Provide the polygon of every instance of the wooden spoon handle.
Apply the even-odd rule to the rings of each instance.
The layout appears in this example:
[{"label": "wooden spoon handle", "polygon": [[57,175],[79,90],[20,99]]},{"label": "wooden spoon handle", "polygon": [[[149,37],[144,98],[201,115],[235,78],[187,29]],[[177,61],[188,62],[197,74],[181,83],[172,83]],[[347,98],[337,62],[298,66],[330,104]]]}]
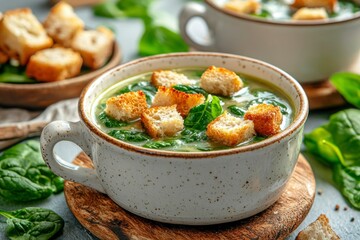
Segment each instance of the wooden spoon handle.
[{"label": "wooden spoon handle", "polygon": [[26,137],[30,135],[40,135],[42,129],[49,123],[45,121],[40,121],[38,122],[27,122],[8,125],[0,127],[0,140],[7,140],[17,138]]}]

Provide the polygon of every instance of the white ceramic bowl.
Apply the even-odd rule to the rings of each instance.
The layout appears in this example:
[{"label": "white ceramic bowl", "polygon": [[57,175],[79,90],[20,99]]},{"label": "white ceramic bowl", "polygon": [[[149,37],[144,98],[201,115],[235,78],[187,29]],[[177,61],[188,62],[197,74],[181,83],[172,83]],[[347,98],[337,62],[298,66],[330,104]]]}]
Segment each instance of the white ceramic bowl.
[{"label": "white ceramic bowl", "polygon": [[[162,55],[139,59],[114,68],[93,81],[83,92],[79,102],[81,121],[76,123],[57,121],[50,124],[43,130],[41,141],[43,157],[54,172],[66,179],[86,185],[106,194],[124,209],[146,218],[168,223],[197,225],[222,223],[246,218],[266,209],[278,199],[291,175],[298,158],[302,138],[303,128],[308,112],[308,104],[306,96],[300,85],[288,74],[273,66],[260,61],[240,56],[215,53],[200,53],[194,52]],[[94,123],[91,109],[96,98],[106,89],[120,81],[136,75],[159,69],[168,69],[190,67],[206,67],[212,65],[226,68],[263,79],[287,93],[294,106],[294,122],[280,133],[258,143],[233,149],[205,152],[175,152],[143,148],[112,138],[100,130]],[[95,170],[71,166],[58,160],[54,154],[53,149],[56,143],[63,140],[69,140],[79,145],[93,160]]]},{"label": "white ceramic bowl", "polygon": [[[301,83],[317,82],[325,80],[332,74],[338,71],[345,71],[352,70],[354,65],[360,60],[360,12],[356,13],[351,17],[342,19],[316,20],[310,21],[285,21],[265,19],[244,14],[240,15],[224,9],[219,4],[220,0],[205,0],[205,5],[198,3],[187,3],[182,10],[180,17],[180,31],[186,42],[196,49],[203,51],[216,51],[237,54],[254,58],[268,62],[286,71]],[[196,41],[187,29],[189,21],[195,17],[199,17],[205,20],[208,29],[207,44]],[[195,34],[199,35],[197,30]]]}]

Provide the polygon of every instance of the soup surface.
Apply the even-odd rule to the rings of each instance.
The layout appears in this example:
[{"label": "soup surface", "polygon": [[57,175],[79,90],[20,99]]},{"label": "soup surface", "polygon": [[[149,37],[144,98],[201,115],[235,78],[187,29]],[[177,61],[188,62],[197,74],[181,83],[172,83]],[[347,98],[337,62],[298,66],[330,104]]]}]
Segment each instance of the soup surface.
[{"label": "soup surface", "polygon": [[[152,139],[145,131],[139,119],[129,122],[118,121],[106,115],[104,110],[106,106],[106,101],[111,97],[123,94],[129,92],[133,92],[141,90],[145,93],[149,108],[158,89],[150,83],[152,72],[150,72],[123,80],[106,90],[94,102],[92,111],[93,119],[99,129],[111,136],[120,140],[142,147],[172,151],[192,152],[217,150],[230,148],[219,143],[213,142],[206,135],[206,129],[195,129],[186,127],[174,136],[157,139]],[[199,79],[206,68],[187,68],[185,69],[173,69],[172,71],[186,75],[189,79],[193,81],[193,85],[176,85],[172,87],[178,90],[189,93],[199,93],[204,95],[208,104],[210,98],[212,101],[207,105],[212,108],[214,103],[220,106],[214,106],[215,109],[221,109],[221,113],[226,111],[237,117],[242,118],[247,109],[254,104],[265,103],[274,105],[279,107],[283,116],[280,128],[282,130],[289,126],[293,119],[293,108],[287,96],[274,86],[269,86],[259,79],[242,74],[238,74],[244,83],[244,87],[230,97],[217,96],[209,94],[203,89],[199,87]],[[265,137],[256,136],[240,144],[235,147],[251,144],[265,139]],[[184,119],[191,118],[191,109],[189,115]]]},{"label": "soup surface", "polygon": [[[289,5],[294,1],[288,0],[259,0],[261,7],[259,12],[251,14],[250,15],[268,19],[281,20],[291,20],[296,10]],[[338,0],[337,6],[333,12],[328,12],[328,18],[332,18],[341,19],[352,17],[353,14],[360,11],[360,6],[353,1],[349,0]],[[221,7],[230,0],[213,0],[214,3]]]}]

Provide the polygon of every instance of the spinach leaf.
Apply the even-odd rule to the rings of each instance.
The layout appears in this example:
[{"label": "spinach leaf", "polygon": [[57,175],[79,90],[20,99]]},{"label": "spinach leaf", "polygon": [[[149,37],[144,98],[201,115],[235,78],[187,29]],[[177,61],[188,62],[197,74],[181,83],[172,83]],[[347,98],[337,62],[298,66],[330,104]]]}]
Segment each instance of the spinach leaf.
[{"label": "spinach leaf", "polygon": [[12,147],[4,151],[0,156],[0,195],[8,200],[15,201],[21,201],[23,202],[46,198],[52,194],[57,193],[63,190],[63,179],[55,175],[47,166],[44,162],[41,155],[39,142],[34,140],[28,140]]},{"label": "spinach leaf", "polygon": [[153,86],[150,82],[146,81],[140,81],[142,82],[135,83],[127,86],[119,90],[117,93],[119,95],[130,92],[135,92],[141,90],[145,94],[147,101],[148,104],[150,105],[157,91],[157,88]]},{"label": "spinach leaf", "polygon": [[0,65],[0,82],[5,83],[36,83],[37,81],[26,76],[25,69],[24,67],[13,66],[7,63],[7,64]]},{"label": "spinach leaf", "polygon": [[148,18],[148,8],[152,0],[119,0],[117,1],[106,1],[102,3],[98,4],[93,7],[93,11],[96,16],[98,16],[110,18],[122,18],[127,17],[144,18]]},{"label": "spinach leaf", "polygon": [[265,9],[261,9],[260,13],[252,14],[250,15],[262,18],[272,18],[272,14],[267,10]]},{"label": "spinach leaf", "polygon": [[220,115],[223,111],[219,98],[215,96],[213,96],[209,94],[207,99],[206,102],[197,106],[192,108],[189,112],[188,116],[185,118],[184,123],[185,127],[198,130],[205,130],[210,122]]},{"label": "spinach leaf", "polygon": [[232,105],[227,108],[229,111],[231,113],[237,116],[243,117],[246,111],[247,110],[245,110],[242,108],[235,105]]},{"label": "spinach leaf", "polygon": [[203,88],[196,86],[194,86],[186,85],[179,84],[177,85],[172,86],[172,88],[176,89],[176,90],[191,94],[201,94],[205,96],[206,98],[208,95],[208,94]]},{"label": "spinach leaf", "polygon": [[64,220],[58,215],[54,212],[48,209],[32,207],[21,209],[14,211],[8,212],[0,210],[0,214],[7,218],[7,224],[6,233],[9,238],[13,240],[46,240],[52,237],[64,227]]},{"label": "spinach leaf", "polygon": [[158,149],[169,147],[175,146],[178,143],[174,140],[166,140],[160,141],[162,140],[152,141],[154,140],[150,141],[143,145],[143,147],[147,148]]},{"label": "spinach leaf", "polygon": [[313,153],[319,156],[320,156],[324,163],[328,164],[339,163],[339,157],[341,158],[342,157],[341,153],[339,149],[335,144],[332,135],[326,128],[326,126],[322,126],[313,130],[311,133],[305,134],[304,139],[304,143],[308,150]]},{"label": "spinach leaf", "polygon": [[247,107],[247,108],[251,106],[251,105],[264,103],[269,104],[271,104],[279,107],[281,112],[283,115],[287,115],[288,113],[288,109],[290,109],[290,107],[287,107],[286,104],[273,93],[265,90],[257,89],[258,90],[253,90],[252,93],[256,98],[248,102]]},{"label": "spinach leaf", "polygon": [[344,159],[342,163],[345,166],[355,165],[360,166],[360,114],[360,110],[356,109],[347,109],[334,114],[330,117],[330,121],[328,125],[328,130],[332,135],[335,144],[339,149]]},{"label": "spinach leaf", "polygon": [[140,142],[145,141],[150,139],[150,138],[146,133],[137,131],[129,130],[111,130],[108,134],[113,137],[117,139],[129,142]]},{"label": "spinach leaf", "polygon": [[330,78],[331,82],[340,93],[346,100],[347,101],[352,104],[358,108],[360,108],[360,75],[358,74],[346,72],[341,72],[333,74]]},{"label": "spinach leaf", "polygon": [[175,52],[186,52],[190,49],[181,36],[177,33],[163,26],[158,26],[151,24],[145,24],[145,31],[142,36],[140,40],[138,48],[139,50],[139,55],[144,56],[166,53]]},{"label": "spinach leaf", "polygon": [[360,209],[360,166],[345,167],[338,163],[334,169],[334,173],[333,177],[335,182],[336,182],[342,193],[345,197],[351,204],[353,206],[356,208]]},{"label": "spinach leaf", "polygon": [[181,140],[187,143],[196,142],[206,141],[208,138],[205,131],[202,131],[194,129],[184,129],[181,133]]},{"label": "spinach leaf", "polygon": [[127,126],[129,123],[117,120],[109,116],[104,112],[106,111],[102,111],[98,116],[98,120],[105,126],[108,128],[112,128],[119,127]]}]

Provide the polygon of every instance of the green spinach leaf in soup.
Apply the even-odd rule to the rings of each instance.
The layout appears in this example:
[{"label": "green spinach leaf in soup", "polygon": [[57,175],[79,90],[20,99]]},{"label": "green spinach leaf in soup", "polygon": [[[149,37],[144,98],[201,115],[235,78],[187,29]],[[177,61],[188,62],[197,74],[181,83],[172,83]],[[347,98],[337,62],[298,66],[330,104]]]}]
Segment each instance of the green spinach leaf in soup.
[{"label": "green spinach leaf in soup", "polygon": [[121,140],[129,142],[141,142],[146,141],[150,139],[150,136],[145,133],[146,132],[142,132],[131,130],[111,130],[108,134],[113,137],[118,139]]},{"label": "green spinach leaf in soup", "polygon": [[191,94],[201,94],[205,96],[206,98],[208,95],[208,93],[202,88],[197,86],[185,85],[177,84],[179,85],[175,85],[171,87],[175,89],[177,89],[176,90]]},{"label": "green spinach leaf in soup", "polygon": [[360,75],[358,74],[346,72],[341,72],[333,74],[330,78],[331,82],[340,93],[346,100],[347,101],[352,104],[358,108],[360,108]]},{"label": "green spinach leaf in soup", "polygon": [[289,108],[283,103],[280,100],[276,95],[271,92],[267,91],[259,90],[254,90],[256,91],[252,91],[252,93],[255,97],[254,99],[248,102],[247,107],[248,109],[251,105],[264,103],[269,104],[271,104],[279,107],[282,114],[285,115],[289,114],[287,109]]},{"label": "green spinach leaf in soup", "polygon": [[15,211],[11,211],[11,212],[0,210],[0,215],[1,215],[7,218],[6,234],[10,239],[15,240],[47,240],[53,237],[57,233],[64,227],[64,221],[59,215],[52,211],[48,209],[33,207],[21,209]]},{"label": "green spinach leaf in soup", "polygon": [[208,139],[208,138],[206,134],[205,130],[187,129],[186,127],[181,133],[181,137],[180,139],[186,143],[198,142],[205,141]]},{"label": "green spinach leaf in soup", "polygon": [[168,139],[170,140],[152,140],[143,145],[143,147],[147,148],[156,149],[160,149],[169,147],[173,147],[173,146],[177,145],[177,141],[172,139]]},{"label": "green spinach leaf in soup", "polygon": [[217,117],[222,114],[223,110],[218,97],[209,94],[206,101],[204,103],[192,108],[187,116],[184,121],[184,126],[191,129],[201,130],[205,130],[207,127],[207,125]]},{"label": "green spinach leaf in soup", "polygon": [[232,106],[228,106],[227,110],[228,108],[229,112],[237,116],[243,117],[246,111],[245,109],[244,111],[244,109],[240,107],[235,105],[230,105]]},{"label": "green spinach leaf in soup", "polygon": [[123,127],[129,125],[129,123],[117,120],[109,116],[104,112],[106,111],[102,111],[98,116],[98,118],[99,122],[108,128]]},{"label": "green spinach leaf in soup", "polygon": [[47,166],[43,160],[40,150],[40,145],[39,141],[32,140],[28,140],[12,147],[4,151],[0,156],[0,195],[7,200],[23,202],[46,198],[52,194],[57,193],[63,190],[63,179],[55,175]]},{"label": "green spinach leaf in soup", "polygon": [[146,98],[148,104],[151,105],[153,99],[157,91],[157,88],[147,81],[141,81],[127,86],[121,89],[117,92],[117,95],[119,95],[130,92],[136,92],[140,90],[145,94]]}]

